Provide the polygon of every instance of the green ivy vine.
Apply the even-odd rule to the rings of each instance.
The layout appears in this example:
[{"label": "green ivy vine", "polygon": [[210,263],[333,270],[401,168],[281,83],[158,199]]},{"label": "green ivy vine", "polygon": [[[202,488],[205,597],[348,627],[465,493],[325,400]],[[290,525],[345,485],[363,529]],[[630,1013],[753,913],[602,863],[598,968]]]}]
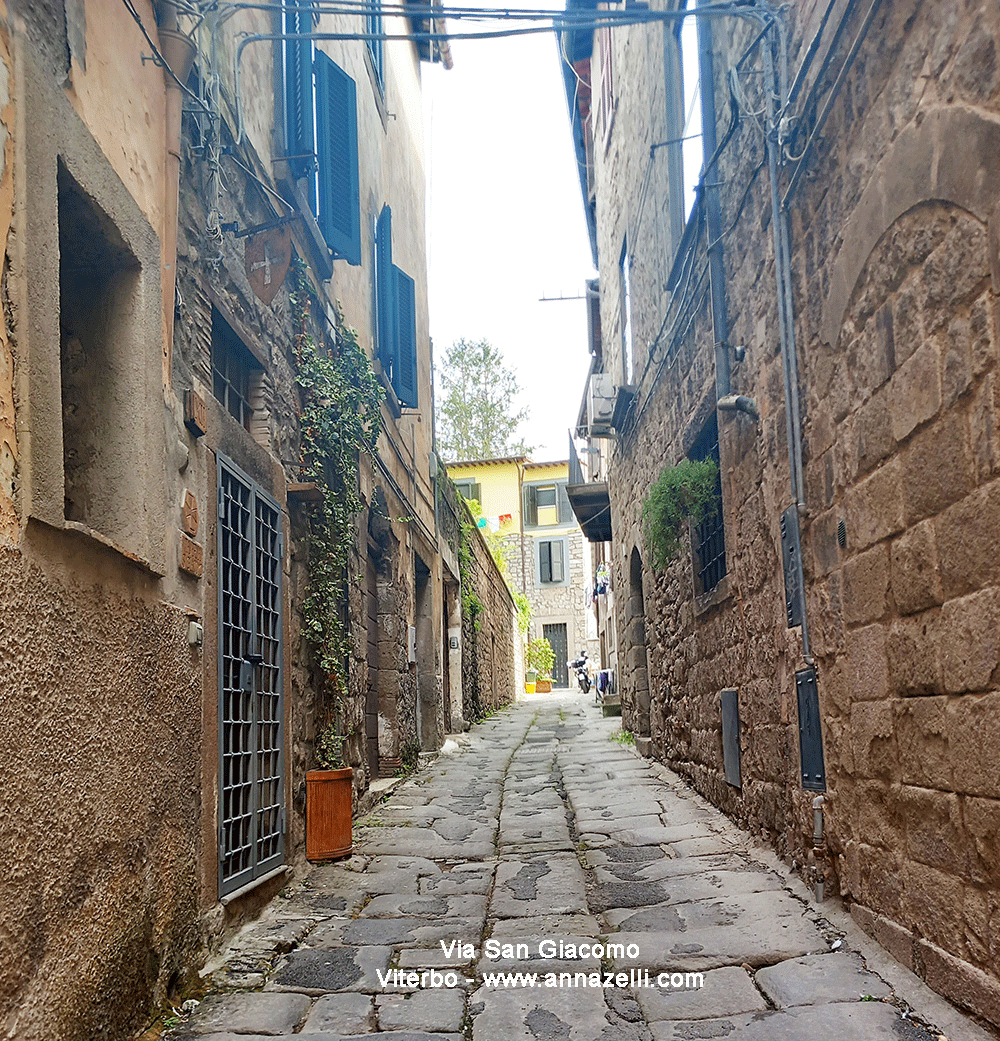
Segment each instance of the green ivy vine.
[{"label": "green ivy vine", "polygon": [[364,507],[359,491],[359,466],[362,453],[374,455],[381,426],[381,401],[385,395],[354,330],[347,326],[338,305],[332,349],[318,346],[312,334],[312,302],[316,295],[306,275],[305,265],[299,261],[291,301],[295,331],[294,350],[301,401],[300,422],[300,480],[317,484],[322,493],[319,501],[310,504],[308,522],[308,590],[302,604],[303,631],[321,674],[325,721],[317,740],[316,753],[321,766],[339,766],[342,738],[335,733],[338,727],[337,707],[345,696],[350,643],[345,616],[348,561],[356,537],[355,518]]}]

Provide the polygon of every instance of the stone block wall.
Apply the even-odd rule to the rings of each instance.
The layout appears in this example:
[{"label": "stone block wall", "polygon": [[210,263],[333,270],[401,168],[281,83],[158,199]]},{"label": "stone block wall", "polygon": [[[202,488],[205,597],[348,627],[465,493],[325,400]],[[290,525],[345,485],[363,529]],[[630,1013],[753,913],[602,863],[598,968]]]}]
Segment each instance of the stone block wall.
[{"label": "stone block wall", "polygon": [[[515,641],[521,639],[516,623],[516,610],[509,589],[467,507],[457,494],[451,481],[446,478],[438,484],[442,532],[453,541],[455,558],[462,559],[459,543],[464,540],[468,552],[467,563],[462,564],[462,648],[462,700],[464,721],[475,722],[495,710],[514,701],[517,694],[515,683],[516,666]],[[477,607],[470,611],[470,597]]]},{"label": "stone block wall", "polygon": [[568,559],[566,567],[567,584],[542,584],[536,581],[534,563],[536,551],[535,540],[546,536],[513,534],[507,537],[509,572],[516,587],[520,588],[522,546],[525,561],[524,574],[525,590],[532,608],[532,637],[542,637],[542,624],[549,621],[567,622],[568,652],[573,658],[586,648],[592,660],[596,660],[595,641],[588,641],[587,625],[588,593],[585,565],[588,547],[579,528],[561,531],[557,537],[567,536]]},{"label": "stone block wall", "polygon": [[[995,551],[1000,522],[1000,353],[997,332],[998,255],[1000,12],[972,3],[930,6],[907,2],[884,6],[872,25],[789,208],[805,478],[802,542],[807,612],[818,676],[826,768],[826,842],[817,866],[867,929],[936,988],[994,1023],[1000,1022],[997,863],[1000,846],[1000,716],[1000,580]],[[639,521],[641,503],[660,468],[686,455],[715,407],[716,378],[703,227],[693,263],[672,297],[662,291],[675,249],[661,250],[667,197],[648,147],[664,129],[654,100],[663,65],[628,33],[616,47],[618,104],[608,149],[596,155],[605,370],[621,371],[618,260],[625,232],[635,245],[631,287],[639,388],[632,426],[618,439],[610,466],[623,726],[636,730],[641,716],[639,672],[648,661],[652,749],[727,812],[802,864],[811,847],[813,793],[801,790],[795,672],[803,666],[800,632],[786,627],[779,521],[792,500],[776,307],[770,200],[763,143],[749,121],[741,121],[719,163],[730,343],[746,346],[746,361],[733,363],[733,391],[754,398],[762,418],[718,413],[728,575],[709,597],[697,595],[689,546],[662,574],[651,571]],[[739,688],[743,787],[724,782],[719,691]],[[646,646],[627,609],[632,548],[641,557]],[[747,41],[746,30],[716,34],[719,83]],[[800,54],[816,19],[815,4],[791,8],[791,54]],[[681,298],[687,301],[680,321],[663,319]],[[729,120],[720,100],[720,136]]]}]

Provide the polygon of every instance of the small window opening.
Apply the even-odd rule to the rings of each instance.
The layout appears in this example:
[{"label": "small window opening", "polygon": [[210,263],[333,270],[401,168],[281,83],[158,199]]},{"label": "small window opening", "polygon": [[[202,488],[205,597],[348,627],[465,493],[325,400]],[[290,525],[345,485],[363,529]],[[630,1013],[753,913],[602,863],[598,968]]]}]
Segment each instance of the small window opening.
[{"label": "small window opening", "polygon": [[113,223],[59,163],[57,175],[58,194],[60,362],[65,520],[84,524],[117,542],[127,543],[138,521],[129,505],[127,482],[142,472],[134,430],[134,416],[145,400],[141,363],[141,343],[135,323],[140,266]]},{"label": "small window opening", "polygon": [[[694,529],[693,542],[696,592],[701,595],[712,591],[727,573],[727,568],[722,500],[721,471],[717,481],[717,509]],[[718,424],[717,414],[713,412],[711,419],[706,425],[691,450],[690,457],[695,460],[712,459],[719,468],[720,462]]]},{"label": "small window opening", "polygon": [[234,419],[248,431],[256,434],[253,424],[254,414],[260,407],[263,369],[229,324],[216,309],[212,310],[212,346],[213,394]]}]

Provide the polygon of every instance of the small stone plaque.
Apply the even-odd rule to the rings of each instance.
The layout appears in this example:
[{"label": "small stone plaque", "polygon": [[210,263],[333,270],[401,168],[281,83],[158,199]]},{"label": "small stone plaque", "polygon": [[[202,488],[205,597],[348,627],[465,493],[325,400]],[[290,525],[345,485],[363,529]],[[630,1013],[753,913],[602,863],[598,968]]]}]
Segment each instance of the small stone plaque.
[{"label": "small stone plaque", "polygon": [[203,559],[204,553],[203,548],[186,534],[181,534],[180,569],[187,573],[199,578],[203,576]]},{"label": "small stone plaque", "polygon": [[189,491],[185,491],[185,496],[182,508],[182,519],[183,529],[186,534],[193,538],[198,535],[199,523],[199,515],[196,497]]},{"label": "small stone plaque", "polygon": [[205,400],[193,389],[187,389],[184,396],[185,414],[185,425],[195,437],[203,436],[207,431],[207,410]]}]

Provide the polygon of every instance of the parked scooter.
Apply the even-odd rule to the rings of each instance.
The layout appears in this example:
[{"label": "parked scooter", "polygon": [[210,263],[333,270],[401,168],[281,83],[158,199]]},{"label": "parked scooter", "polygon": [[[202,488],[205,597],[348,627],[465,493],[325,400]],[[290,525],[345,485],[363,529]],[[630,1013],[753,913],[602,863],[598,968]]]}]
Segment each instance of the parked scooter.
[{"label": "parked scooter", "polygon": [[568,666],[575,671],[580,691],[585,694],[589,693],[591,686],[591,681],[588,668],[587,652],[583,651],[579,657],[571,661],[567,662]]}]

